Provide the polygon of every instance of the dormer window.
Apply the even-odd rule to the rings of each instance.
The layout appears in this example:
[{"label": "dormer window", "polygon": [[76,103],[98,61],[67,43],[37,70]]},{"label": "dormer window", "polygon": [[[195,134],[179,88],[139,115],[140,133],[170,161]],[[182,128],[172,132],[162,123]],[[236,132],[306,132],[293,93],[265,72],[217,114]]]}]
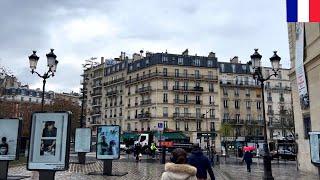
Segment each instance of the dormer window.
[{"label": "dormer window", "polygon": [[168,61],[168,57],[166,56],[162,56],[162,62],[167,62]]},{"label": "dormer window", "polygon": [[196,66],[200,66],[200,59],[195,59],[194,62],[195,67]]},{"label": "dormer window", "polygon": [[208,60],[207,63],[208,63],[208,67],[212,67],[213,65],[213,61],[212,60]]},{"label": "dormer window", "polygon": [[183,65],[183,57],[179,57],[178,59],[178,63],[179,65]]}]

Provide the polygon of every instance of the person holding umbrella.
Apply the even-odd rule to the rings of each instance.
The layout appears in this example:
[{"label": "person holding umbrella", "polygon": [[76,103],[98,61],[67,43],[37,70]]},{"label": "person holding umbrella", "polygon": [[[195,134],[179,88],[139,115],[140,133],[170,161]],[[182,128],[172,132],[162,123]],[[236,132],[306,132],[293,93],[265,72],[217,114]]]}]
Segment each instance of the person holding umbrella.
[{"label": "person holding umbrella", "polygon": [[243,149],[245,150],[245,152],[243,156],[243,160],[241,161],[245,161],[247,165],[247,171],[250,172],[251,172],[251,167],[253,155],[252,156],[251,150],[250,152],[248,148]]}]

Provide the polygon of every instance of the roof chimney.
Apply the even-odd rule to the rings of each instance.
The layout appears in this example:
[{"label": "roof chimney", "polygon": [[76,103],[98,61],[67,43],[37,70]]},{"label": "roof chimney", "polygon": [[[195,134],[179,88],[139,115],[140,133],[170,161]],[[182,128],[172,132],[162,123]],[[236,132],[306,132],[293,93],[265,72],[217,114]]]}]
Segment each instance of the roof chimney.
[{"label": "roof chimney", "polygon": [[210,58],[215,58],[215,53],[214,52],[210,52],[208,56]]},{"label": "roof chimney", "polygon": [[105,63],[104,62],[104,57],[101,57],[101,64]]},{"label": "roof chimney", "polygon": [[233,63],[239,63],[239,61],[238,56],[234,56],[231,60],[230,58],[230,62]]},{"label": "roof chimney", "polygon": [[188,56],[188,49],[186,49],[183,53],[182,51],[182,55]]}]

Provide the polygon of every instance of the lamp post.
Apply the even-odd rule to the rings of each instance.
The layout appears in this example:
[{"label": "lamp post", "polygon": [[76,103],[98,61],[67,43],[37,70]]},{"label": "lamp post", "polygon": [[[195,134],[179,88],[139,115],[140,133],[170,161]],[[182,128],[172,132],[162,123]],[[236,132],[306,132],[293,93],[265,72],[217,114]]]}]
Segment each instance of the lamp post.
[{"label": "lamp post", "polygon": [[264,82],[267,81],[273,76],[275,77],[278,76],[279,66],[280,68],[280,62],[281,58],[277,55],[277,50],[276,52],[275,50],[273,55],[270,59],[271,64],[273,73],[264,78],[264,76],[262,71],[261,62],[262,55],[258,54],[258,49],[253,49],[255,50],[254,54],[251,55],[251,61],[247,63],[250,67],[250,71],[252,74],[254,79],[261,83],[260,84],[262,92],[262,108],[263,112],[264,130],[264,153],[263,157],[264,167],[264,174],[263,179],[268,180],[273,180],[271,164],[271,158],[268,146],[267,135],[267,126],[265,112],[264,91]]},{"label": "lamp post", "polygon": [[[208,126],[209,128],[208,124],[208,120],[207,115],[210,111],[211,112],[212,109],[208,109],[210,110],[207,110],[205,114],[202,114],[202,118],[205,118],[206,120],[207,134],[206,132],[207,138],[207,150],[208,156],[210,154],[209,143],[209,135],[210,133],[210,137],[212,132],[209,133]],[[214,107],[214,104],[213,105]],[[211,140],[212,142],[212,139]]]},{"label": "lamp post", "polygon": [[52,50],[47,54],[46,53],[47,61],[48,71],[41,75],[37,72],[34,70],[36,69],[39,58],[36,54],[36,51],[33,51],[33,54],[29,56],[29,61],[31,72],[32,74],[36,73],[39,77],[43,79],[42,99],[41,105],[41,109],[43,112],[44,108],[44,101],[45,89],[46,79],[50,78],[51,76],[53,77],[55,72],[56,72],[58,61],[56,58],[57,56],[53,53],[54,49],[50,49]]}]

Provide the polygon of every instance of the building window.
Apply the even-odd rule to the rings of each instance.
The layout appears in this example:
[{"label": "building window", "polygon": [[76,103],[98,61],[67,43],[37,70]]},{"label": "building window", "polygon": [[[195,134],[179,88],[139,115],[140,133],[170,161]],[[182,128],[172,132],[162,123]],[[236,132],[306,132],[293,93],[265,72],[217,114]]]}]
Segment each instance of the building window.
[{"label": "building window", "polygon": [[167,62],[168,61],[168,57],[166,56],[162,56],[162,62]]},{"label": "building window", "polygon": [[239,88],[235,88],[234,91],[235,89],[235,96],[239,96]]},{"label": "building window", "polygon": [[167,76],[167,68],[163,68],[163,75],[166,76]]},{"label": "building window", "polygon": [[210,122],[210,131],[213,131],[214,133],[215,129],[215,122]]},{"label": "building window", "polygon": [[149,63],[149,59],[145,59],[147,60],[145,61],[147,66]]},{"label": "building window", "polygon": [[214,84],[213,83],[209,83],[209,92],[214,92]]},{"label": "building window", "polygon": [[175,69],[175,77],[179,77],[179,69]]},{"label": "building window", "polygon": [[167,129],[168,129],[168,121],[164,121],[164,128]]},{"label": "building window", "polygon": [[251,102],[250,101],[246,101],[246,107],[247,109],[251,109]]},{"label": "building window", "polygon": [[240,120],[240,114],[236,114],[236,120],[239,124]]},{"label": "building window", "polygon": [[195,66],[200,66],[200,59],[195,59],[194,62]]},{"label": "building window", "polygon": [[185,126],[185,131],[188,131],[189,129],[188,122],[186,121],[184,122]]},{"label": "building window", "polygon": [[246,89],[246,96],[250,96],[250,90],[248,89]]},{"label": "building window", "polygon": [[213,61],[212,60],[208,60],[208,67],[212,67],[213,65]]},{"label": "building window", "polygon": [[223,93],[224,95],[228,95],[227,88],[225,87],[223,87]]},{"label": "building window", "polygon": [[178,101],[179,99],[179,94],[177,92],[175,95],[175,101]]},{"label": "building window", "polygon": [[199,118],[201,117],[201,109],[200,108],[196,108],[196,117]]},{"label": "building window", "polygon": [[230,65],[232,66],[232,69],[233,73],[236,73],[236,69],[235,64]]},{"label": "building window", "polygon": [[184,69],[184,77],[188,77],[188,70],[186,69]]},{"label": "building window", "polygon": [[251,121],[251,114],[247,114],[247,121]]},{"label": "building window", "polygon": [[180,129],[180,122],[178,121],[176,121],[176,130],[179,131]]},{"label": "building window", "polygon": [[200,98],[200,96],[198,95],[196,95],[196,104],[200,104],[201,103]]},{"label": "building window", "polygon": [[135,130],[136,132],[137,130],[137,128],[138,122],[135,122],[134,126]]},{"label": "building window", "polygon": [[163,117],[168,117],[168,107],[163,107]]},{"label": "building window", "polygon": [[209,96],[209,102],[210,106],[212,104],[214,104],[213,97],[211,96]]},{"label": "building window", "polygon": [[228,100],[224,100],[224,108],[228,108]]},{"label": "building window", "polygon": [[175,108],[175,113],[178,114],[180,113],[180,108],[178,107]]},{"label": "building window", "polygon": [[188,114],[189,110],[188,112],[188,108],[184,108],[184,113],[185,115]]},{"label": "building window", "polygon": [[201,131],[201,121],[197,121],[197,131]]},{"label": "building window", "polygon": [[131,131],[131,124],[129,123],[127,123],[127,130],[130,131]]},{"label": "building window", "polygon": [[210,118],[215,118],[215,116],[214,109],[210,109]]},{"label": "building window", "polygon": [[164,90],[168,90],[168,80],[163,80],[163,88]]},{"label": "building window", "polygon": [[241,108],[239,106],[239,100],[235,100],[235,108],[237,109]]},{"label": "building window", "polygon": [[188,101],[188,95],[186,94],[184,94],[184,102],[187,103]]},{"label": "building window", "polygon": [[260,111],[261,107],[261,101],[257,101],[257,109],[259,109]]},{"label": "building window", "polygon": [[221,72],[225,72],[225,67],[223,63],[220,64]]},{"label": "building window", "polygon": [[175,81],[175,89],[179,89],[179,81]]},{"label": "building window", "polygon": [[200,74],[199,70],[195,70],[195,78],[200,78]]},{"label": "building window", "polygon": [[164,103],[168,103],[168,95],[169,94],[165,93],[163,95],[163,101]]},{"label": "building window", "polygon": [[178,63],[179,65],[183,65],[183,58],[182,57],[178,57]]},{"label": "building window", "polygon": [[140,63],[139,62],[136,64],[137,68],[141,67],[140,66]]},{"label": "building window", "polygon": [[188,90],[188,81],[184,81],[184,90]]},{"label": "building window", "polygon": [[281,71],[278,71],[278,79],[282,79],[282,76]]}]

